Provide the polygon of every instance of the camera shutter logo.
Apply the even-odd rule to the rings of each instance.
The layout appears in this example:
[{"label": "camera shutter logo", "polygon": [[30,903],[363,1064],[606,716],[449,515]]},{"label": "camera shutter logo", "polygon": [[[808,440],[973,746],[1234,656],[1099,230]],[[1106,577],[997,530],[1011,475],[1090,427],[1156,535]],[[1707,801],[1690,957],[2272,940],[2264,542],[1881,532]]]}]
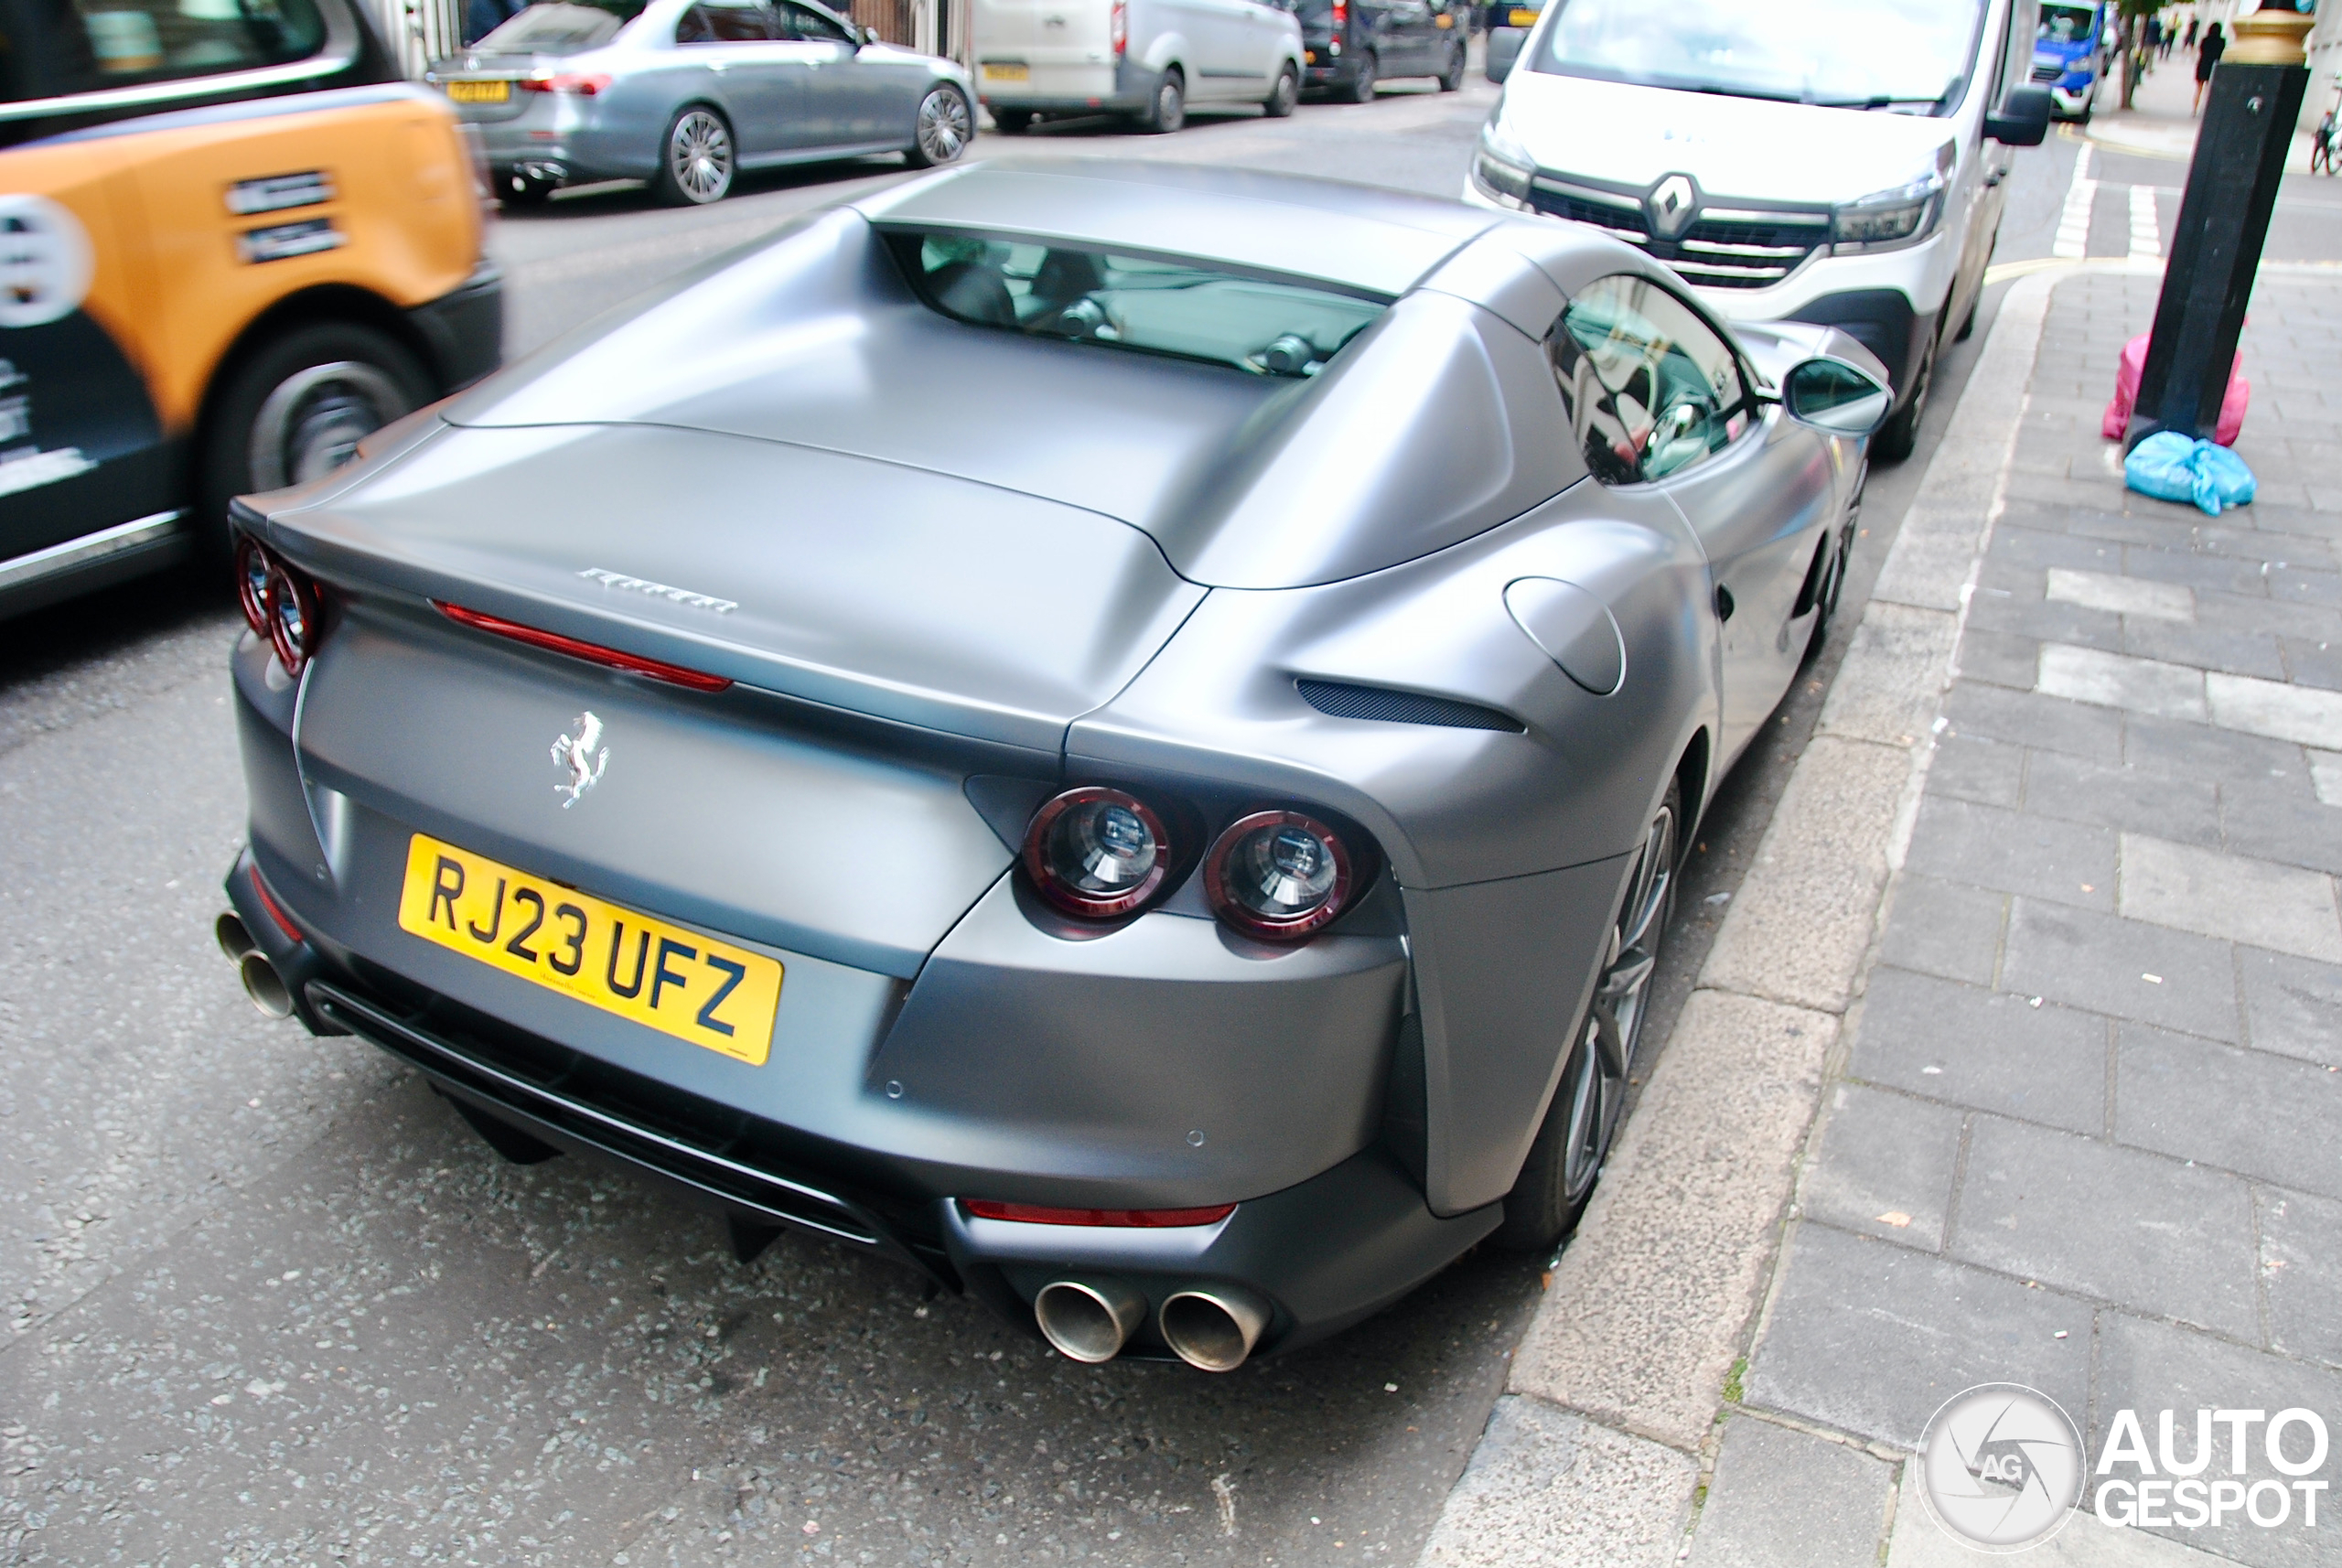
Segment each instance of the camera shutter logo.
[{"label": "camera shutter logo", "polygon": [[1918,1452],[1922,1496],[1938,1524],[1960,1542],[1988,1552],[2015,1552],[2046,1541],[2066,1523],[2081,1497],[2087,1467],[2079,1433],[2061,1407],[2034,1389],[2015,1384],[1987,1384],[1966,1390],[1941,1407],[1928,1423]]},{"label": "camera shutter logo", "polygon": [[64,206],[37,194],[0,194],[0,328],[19,328],[43,325],[67,317],[81,306],[92,282],[94,260],[89,238],[76,216]]}]

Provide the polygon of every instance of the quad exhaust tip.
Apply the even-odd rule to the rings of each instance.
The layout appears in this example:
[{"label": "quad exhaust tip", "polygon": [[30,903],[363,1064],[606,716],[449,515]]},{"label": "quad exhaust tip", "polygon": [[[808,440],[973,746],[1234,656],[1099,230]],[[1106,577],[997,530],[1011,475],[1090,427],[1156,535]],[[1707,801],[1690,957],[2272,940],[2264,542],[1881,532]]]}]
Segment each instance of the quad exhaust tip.
[{"label": "quad exhaust tip", "polygon": [[1131,1335],[1146,1318],[1148,1304],[1145,1294],[1125,1281],[1105,1278],[1069,1278],[1051,1282],[1037,1293],[1034,1306],[1038,1327],[1052,1346],[1069,1358],[1086,1364],[1103,1364],[1119,1354]]},{"label": "quad exhaust tip", "polygon": [[1159,1328],[1166,1345],[1188,1365],[1209,1373],[1233,1371],[1245,1363],[1272,1316],[1266,1304],[1250,1292],[1233,1286],[1208,1285],[1186,1288],[1166,1298],[1161,1310]]},{"label": "quad exhaust tip", "polygon": [[274,1020],[288,1017],[295,1011],[293,996],[281,974],[265,956],[239,916],[231,911],[220,914],[215,923],[215,936],[224,955],[235,964],[247,996],[262,1014]]}]

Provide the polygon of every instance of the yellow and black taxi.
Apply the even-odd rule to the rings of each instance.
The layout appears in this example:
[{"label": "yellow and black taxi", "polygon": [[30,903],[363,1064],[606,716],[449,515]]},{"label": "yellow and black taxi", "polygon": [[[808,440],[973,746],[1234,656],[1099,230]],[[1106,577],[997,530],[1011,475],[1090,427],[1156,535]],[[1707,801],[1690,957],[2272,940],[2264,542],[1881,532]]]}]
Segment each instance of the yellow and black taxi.
[{"label": "yellow and black taxi", "polygon": [[439,95],[408,84],[355,0],[0,0],[0,617],[209,550],[225,558],[227,499],[317,478],[347,458],[366,434],[494,369],[501,355],[501,281],[486,258],[479,179],[453,115]]}]

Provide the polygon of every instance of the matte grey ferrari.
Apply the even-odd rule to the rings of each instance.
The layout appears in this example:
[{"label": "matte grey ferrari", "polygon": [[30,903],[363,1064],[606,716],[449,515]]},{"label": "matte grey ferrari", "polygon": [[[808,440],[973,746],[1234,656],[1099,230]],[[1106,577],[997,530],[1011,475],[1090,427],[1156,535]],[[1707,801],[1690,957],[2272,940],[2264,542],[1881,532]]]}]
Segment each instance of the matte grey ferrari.
[{"label": "matte grey ferrari", "polygon": [[686,1190],[724,1215],[744,1256],[791,1228],[887,1255],[1027,1325],[1077,1360],[1169,1355],[1214,1371],[1327,1336],[1394,1301],[1482,1240],[1549,1250],[1575,1224],[1610,1144],[1689,829],[1821,637],[1840,590],[1885,375],[1857,343],[1820,326],[1722,327],[1660,264],[1594,231],[1358,188],[1256,173],[1104,163],[966,166],[810,215],[370,439],[357,462],[318,482],[237,502],[239,588],[252,627],[231,658],[252,820],[220,931],[255,1002],[320,1034],[354,1034],[413,1064],[506,1157],[598,1153]]}]

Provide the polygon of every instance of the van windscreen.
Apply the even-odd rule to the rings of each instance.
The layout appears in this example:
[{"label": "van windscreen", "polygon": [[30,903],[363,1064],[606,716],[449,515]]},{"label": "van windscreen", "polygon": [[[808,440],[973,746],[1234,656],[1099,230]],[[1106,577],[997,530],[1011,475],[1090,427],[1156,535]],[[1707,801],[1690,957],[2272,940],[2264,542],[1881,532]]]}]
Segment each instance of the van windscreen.
[{"label": "van windscreen", "polygon": [[1259,274],[1201,260],[1114,254],[1039,239],[1025,241],[948,232],[895,231],[888,237],[914,287],[932,308],[965,322],[1070,342],[1219,364],[1258,376],[1313,377],[1351,339],[1383,313],[1389,301],[1324,284]]},{"label": "van windscreen", "polygon": [[1958,107],[1971,78],[1984,10],[1982,0],[1682,0],[1659,6],[1643,0],[1562,0],[1531,69],[1554,74],[1818,105],[1944,114]]}]

